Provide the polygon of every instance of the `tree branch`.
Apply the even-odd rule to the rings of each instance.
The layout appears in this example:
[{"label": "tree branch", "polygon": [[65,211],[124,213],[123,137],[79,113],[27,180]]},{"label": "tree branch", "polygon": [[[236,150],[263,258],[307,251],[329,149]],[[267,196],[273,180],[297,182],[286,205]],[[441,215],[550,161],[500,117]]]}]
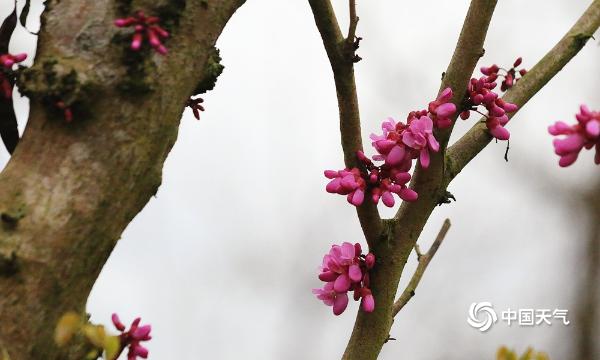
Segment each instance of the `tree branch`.
[{"label": "tree branch", "polygon": [[415,294],[415,291],[419,284],[429,264],[445,238],[450,228],[451,224],[449,219],[446,219],[443,224],[434,242],[426,254],[421,254],[419,250],[418,244],[415,244],[415,248],[418,258],[418,266],[409,283],[399,298],[394,304],[392,313],[395,317],[412,298]]},{"label": "tree branch", "polygon": [[[418,201],[412,203],[403,202],[394,219],[386,222],[379,241],[375,243],[372,249],[378,258],[378,263],[370,275],[371,287],[377,304],[373,313],[358,312],[355,325],[343,359],[362,360],[376,359],[389,334],[393,319],[392,311],[400,278],[406,262],[429,216],[445,192],[444,175],[444,153],[451,129],[435,133],[441,146],[440,153],[432,153],[430,167],[425,171],[417,167],[410,185],[419,195]],[[482,52],[486,34],[497,0],[472,0],[450,64],[440,87],[451,86],[455,94],[453,101],[457,104],[461,102],[471,75]]]},{"label": "tree branch", "polygon": [[[169,54],[163,58],[151,52],[128,53],[130,39],[120,41],[114,36],[120,31],[113,24],[116,14],[114,1],[80,0],[57,0],[44,12],[35,63],[19,80],[19,86],[30,98],[31,110],[24,136],[0,177],[0,262],[8,265],[0,268],[0,349],[6,349],[12,360],[45,359],[82,359],[85,354],[65,354],[54,345],[53,334],[58,318],[68,311],[83,312],[90,291],[99,273],[125,228],[156,192],[161,182],[163,163],[176,139],[179,123],[186,101],[199,83],[207,78],[205,68],[218,36],[231,16],[243,4],[242,0],[187,1],[168,40]],[[85,105],[74,111],[73,122],[67,123],[48,94],[73,97]],[[123,81],[136,79],[148,85],[147,92],[124,91],[119,88]],[[154,12],[167,1],[135,1],[137,7]],[[135,79],[127,67],[133,62],[139,75]]]},{"label": "tree branch", "polygon": [[[582,48],[600,26],[600,0],[595,0],[588,8],[576,23],[556,45],[553,49],[544,56],[512,89],[507,92],[503,98],[505,101],[517,104],[520,109],[568,63]],[[492,138],[486,129],[485,124],[478,122],[460,139],[448,149],[447,160],[446,182],[450,182],[477,154],[485,148]],[[514,116],[516,112],[509,115]]]},{"label": "tree branch", "polygon": [[355,37],[356,37],[356,32],[357,26],[359,19],[357,15],[356,8],[356,0],[349,0],[349,27],[348,34],[346,40],[349,46],[353,46]]},{"label": "tree branch", "polygon": [[[453,90],[454,94],[452,101],[459,109],[462,102],[466,94],[467,87],[476,65],[478,61],[484,54],[484,49],[483,47],[485,39],[497,1],[498,0],[472,0],[462,28],[454,53],[446,71],[443,76],[439,91],[449,87]],[[453,127],[436,132],[436,136],[443,149],[445,149]],[[453,117],[454,121],[458,116],[457,112]]]},{"label": "tree branch", "polygon": [[[354,65],[352,57],[347,55],[344,38],[342,34],[330,0],[309,0],[312,11],[333,71],[337,95],[339,112],[341,139],[346,168],[360,167],[355,153],[363,150],[361,132],[359,108],[354,73]],[[376,205],[369,201],[364,201],[362,205],[357,208],[357,213],[365,238],[370,246],[379,238],[381,230],[381,219]],[[354,1],[350,0],[351,12],[355,12]],[[351,30],[353,21],[351,19]]]}]

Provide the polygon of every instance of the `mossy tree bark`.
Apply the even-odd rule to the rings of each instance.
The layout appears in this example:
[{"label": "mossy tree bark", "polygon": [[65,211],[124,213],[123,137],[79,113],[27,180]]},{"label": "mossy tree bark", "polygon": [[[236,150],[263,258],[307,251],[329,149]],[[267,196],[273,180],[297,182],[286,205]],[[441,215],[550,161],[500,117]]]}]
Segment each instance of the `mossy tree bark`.
[{"label": "mossy tree bark", "polygon": [[[58,318],[68,310],[83,312],[88,295],[100,271],[126,226],[157,191],[160,184],[163,163],[177,136],[178,125],[187,100],[199,83],[205,82],[211,74],[205,70],[217,38],[234,12],[243,4],[244,0],[163,1],[91,0],[50,0],[43,16],[35,65],[22,74],[19,85],[31,100],[30,116],[23,138],[0,177],[0,349],[6,350],[12,360],[31,359],[81,359],[80,354],[60,352],[53,343],[53,332]],[[141,51],[138,63],[128,62],[128,42],[117,34],[124,32],[113,25],[114,20],[138,9],[161,16],[168,24],[171,36],[167,42],[170,53],[163,57],[151,51]],[[56,101],[65,101],[73,107],[74,121],[66,124],[60,110],[55,107]]]}]

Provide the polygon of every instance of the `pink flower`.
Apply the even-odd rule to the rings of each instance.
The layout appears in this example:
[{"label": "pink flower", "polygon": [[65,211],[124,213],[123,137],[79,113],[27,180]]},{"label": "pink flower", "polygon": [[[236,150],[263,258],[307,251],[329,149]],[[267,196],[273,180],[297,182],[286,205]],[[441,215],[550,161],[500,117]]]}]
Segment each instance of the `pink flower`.
[{"label": "pink flower", "polygon": [[[429,111],[429,116],[433,121],[437,128],[443,129],[452,126],[452,121],[451,117],[456,113],[456,106],[450,102],[453,96],[452,89],[448,87],[441,92],[435,101],[429,103],[428,109]],[[427,115],[426,113],[421,115]]]},{"label": "pink flower", "polygon": [[27,54],[23,53],[14,55],[10,54],[4,54],[0,55],[0,65],[3,67],[0,67],[0,93],[7,99],[11,99],[15,80],[15,75],[13,71],[12,72],[13,65],[19,63],[23,61],[27,58]]},{"label": "pink flower", "polygon": [[360,206],[364,199],[366,183],[362,176],[361,172],[357,167],[352,169],[347,169],[338,171],[328,170],[324,173],[327,178],[332,179],[326,186],[326,191],[330,193],[336,193],[342,195],[347,195],[348,202],[356,206]]},{"label": "pink flower", "polygon": [[19,63],[23,61],[27,58],[27,54],[25,53],[21,53],[14,55],[10,54],[6,54],[0,55],[0,64],[2,64],[5,68],[10,69],[11,69],[13,65]]},{"label": "pink flower", "polygon": [[161,21],[158,17],[147,17],[142,11],[138,11],[135,15],[125,18],[116,19],[114,22],[115,26],[120,27],[134,27],[134,33],[132,38],[131,47],[132,51],[139,51],[142,47],[144,36],[146,36],[150,45],[161,55],[166,55],[168,51],[162,43],[162,39],[169,37],[169,33],[157,24]]},{"label": "pink flower", "polygon": [[548,130],[551,135],[564,137],[554,139],[553,143],[556,154],[560,156],[559,165],[562,167],[568,167],[576,161],[580,152],[583,148],[588,149],[595,147],[595,163],[600,165],[600,112],[590,111],[587,106],[581,104],[580,111],[576,116],[577,123],[572,126],[560,121],[549,127]]},{"label": "pink flower", "polygon": [[148,350],[139,342],[151,340],[150,331],[151,333],[151,325],[147,325],[139,326],[141,318],[136,318],[132,323],[128,331],[125,331],[126,327],[121,321],[118,315],[114,313],[111,319],[116,329],[122,333],[119,336],[122,350],[129,347],[127,357],[128,360],[134,360],[138,357],[145,359],[148,357]]},{"label": "pink flower", "polygon": [[[485,67],[481,68],[482,73],[489,76],[484,76],[478,79],[471,78],[468,88],[469,99],[468,97],[466,108],[461,111],[460,116],[464,121],[470,117],[470,111],[477,111],[479,105],[485,107],[488,113],[486,116],[486,125],[491,135],[498,140],[507,140],[511,137],[508,130],[503,127],[509,122],[509,114],[518,110],[518,106],[507,102],[500,98],[493,90],[497,86],[496,81],[499,76],[510,76],[508,75],[498,75],[499,68],[495,64],[490,67]],[[515,62],[517,65],[521,62]],[[505,81],[513,81],[505,79]]]},{"label": "pink flower", "polygon": [[[418,197],[417,193],[406,185],[411,178],[409,172],[412,167],[413,160],[420,158],[422,167],[426,169],[429,165],[430,161],[429,151],[439,152],[440,146],[433,133],[434,126],[439,128],[451,126],[453,117],[456,111],[456,106],[450,102],[453,96],[452,90],[446,87],[435,100],[429,103],[428,110],[411,111],[408,115],[406,123],[389,118],[381,124],[382,134],[371,134],[372,145],[377,152],[370,160],[361,150],[356,153],[360,164],[359,167],[337,171],[333,170],[325,170],[325,176],[331,180],[326,187],[327,192],[346,195],[348,202],[359,207],[364,201],[365,196],[369,197],[377,205],[381,199],[385,206],[391,207],[395,205],[394,193],[404,201],[416,201]],[[376,165],[373,161],[380,161],[384,163]]]},{"label": "pink flower", "polygon": [[313,293],[328,306],[333,306],[333,313],[338,316],[346,309],[348,302],[348,298],[347,291],[354,290],[356,301],[362,296],[356,297],[357,293],[371,296],[367,300],[367,305],[363,306],[363,310],[370,312],[374,310],[374,299],[368,287],[368,271],[373,268],[375,261],[374,255],[370,253],[365,256],[362,253],[361,245],[357,243],[353,245],[345,241],[342,245],[333,245],[328,254],[325,255],[320,270],[319,279],[325,282],[324,288],[318,289],[313,289]]},{"label": "pink flower", "polygon": [[433,122],[428,116],[423,116],[418,119],[415,119],[410,122],[409,127],[402,135],[402,140],[405,145],[415,150],[419,151],[419,156],[422,167],[426,169],[429,165],[430,160],[429,149],[435,152],[439,151],[439,144],[433,134]]}]

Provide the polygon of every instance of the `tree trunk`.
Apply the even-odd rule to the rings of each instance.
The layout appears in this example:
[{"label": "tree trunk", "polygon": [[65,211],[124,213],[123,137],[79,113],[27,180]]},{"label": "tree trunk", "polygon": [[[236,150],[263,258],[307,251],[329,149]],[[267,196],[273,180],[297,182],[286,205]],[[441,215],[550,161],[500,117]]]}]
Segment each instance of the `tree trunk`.
[{"label": "tree trunk", "polygon": [[[75,355],[62,355],[53,342],[53,332],[58,318],[68,310],[83,312],[90,291],[100,271],[126,226],[158,190],[164,161],[176,139],[179,121],[187,99],[194,94],[198,84],[211,80],[215,42],[228,20],[245,0],[161,1],[56,0],[48,2],[44,15],[35,65],[22,74],[19,85],[31,100],[30,116],[24,135],[8,165],[0,175],[0,350],[6,350],[12,359],[81,359]],[[170,53],[163,57],[149,50],[133,53],[128,48],[131,35],[113,25],[114,18],[126,17],[139,9],[150,15],[159,15],[172,34],[166,43]],[[59,100],[70,104],[74,118],[69,124],[65,120],[63,110],[55,105]]]}]

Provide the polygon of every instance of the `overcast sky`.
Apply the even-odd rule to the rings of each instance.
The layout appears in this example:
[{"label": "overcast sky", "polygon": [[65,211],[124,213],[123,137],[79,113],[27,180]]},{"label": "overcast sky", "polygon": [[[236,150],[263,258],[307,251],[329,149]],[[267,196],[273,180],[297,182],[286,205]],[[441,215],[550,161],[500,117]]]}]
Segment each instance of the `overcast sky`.
[{"label": "overcast sky", "polygon": [[[331,244],[346,241],[364,243],[354,209],[340,196],[327,195],[322,170],[343,168],[336,99],[330,68],[306,0],[250,0],[237,12],[218,41],[225,68],[215,90],[205,97],[207,110],[197,122],[187,110],[181,122],[179,138],[165,164],[163,183],[157,195],[127,228],[93,289],[88,305],[93,321],[108,324],[112,311],[128,321],[139,315],[153,326],[150,357],[157,359],[339,359],[350,334],[358,304],[353,302],[341,317],[333,317],[331,310],[313,297],[310,289],[319,286],[317,267]],[[390,334],[399,340],[385,344],[381,359],[491,359],[499,345],[505,344],[523,351],[529,344],[550,353],[552,359],[567,359],[575,327],[558,325],[521,328],[500,323],[483,335],[465,323],[470,303],[489,300],[497,308],[572,309],[582,245],[580,214],[567,200],[575,189],[586,188],[598,174],[589,151],[568,169],[559,169],[546,128],[557,119],[572,122],[581,102],[600,110],[598,61],[600,53],[598,40],[589,42],[579,55],[510,122],[511,147],[508,164],[503,159],[505,145],[492,143],[449,185],[458,202],[436,209],[418,242],[428,247],[446,216],[454,224],[410,304],[398,316]],[[365,38],[358,53],[363,59],[356,68],[364,141],[388,115],[403,119],[410,110],[423,108],[435,97],[441,74],[449,62],[469,1],[381,1],[359,1],[359,36]],[[495,63],[509,65],[521,55],[530,69],[563,35],[592,1],[500,0],[489,31],[481,66]],[[32,51],[36,39],[21,29],[11,44],[11,52]],[[346,29],[346,1],[334,0],[342,25]],[[18,100],[20,127],[25,127],[27,101]],[[475,118],[458,124],[453,140],[472,125]],[[412,255],[401,284],[405,284],[416,264]],[[0,0],[0,16],[10,11],[10,0]],[[3,147],[0,151],[0,166],[9,160]],[[29,19],[35,26],[35,6]],[[381,209],[389,216],[394,210]]]}]

